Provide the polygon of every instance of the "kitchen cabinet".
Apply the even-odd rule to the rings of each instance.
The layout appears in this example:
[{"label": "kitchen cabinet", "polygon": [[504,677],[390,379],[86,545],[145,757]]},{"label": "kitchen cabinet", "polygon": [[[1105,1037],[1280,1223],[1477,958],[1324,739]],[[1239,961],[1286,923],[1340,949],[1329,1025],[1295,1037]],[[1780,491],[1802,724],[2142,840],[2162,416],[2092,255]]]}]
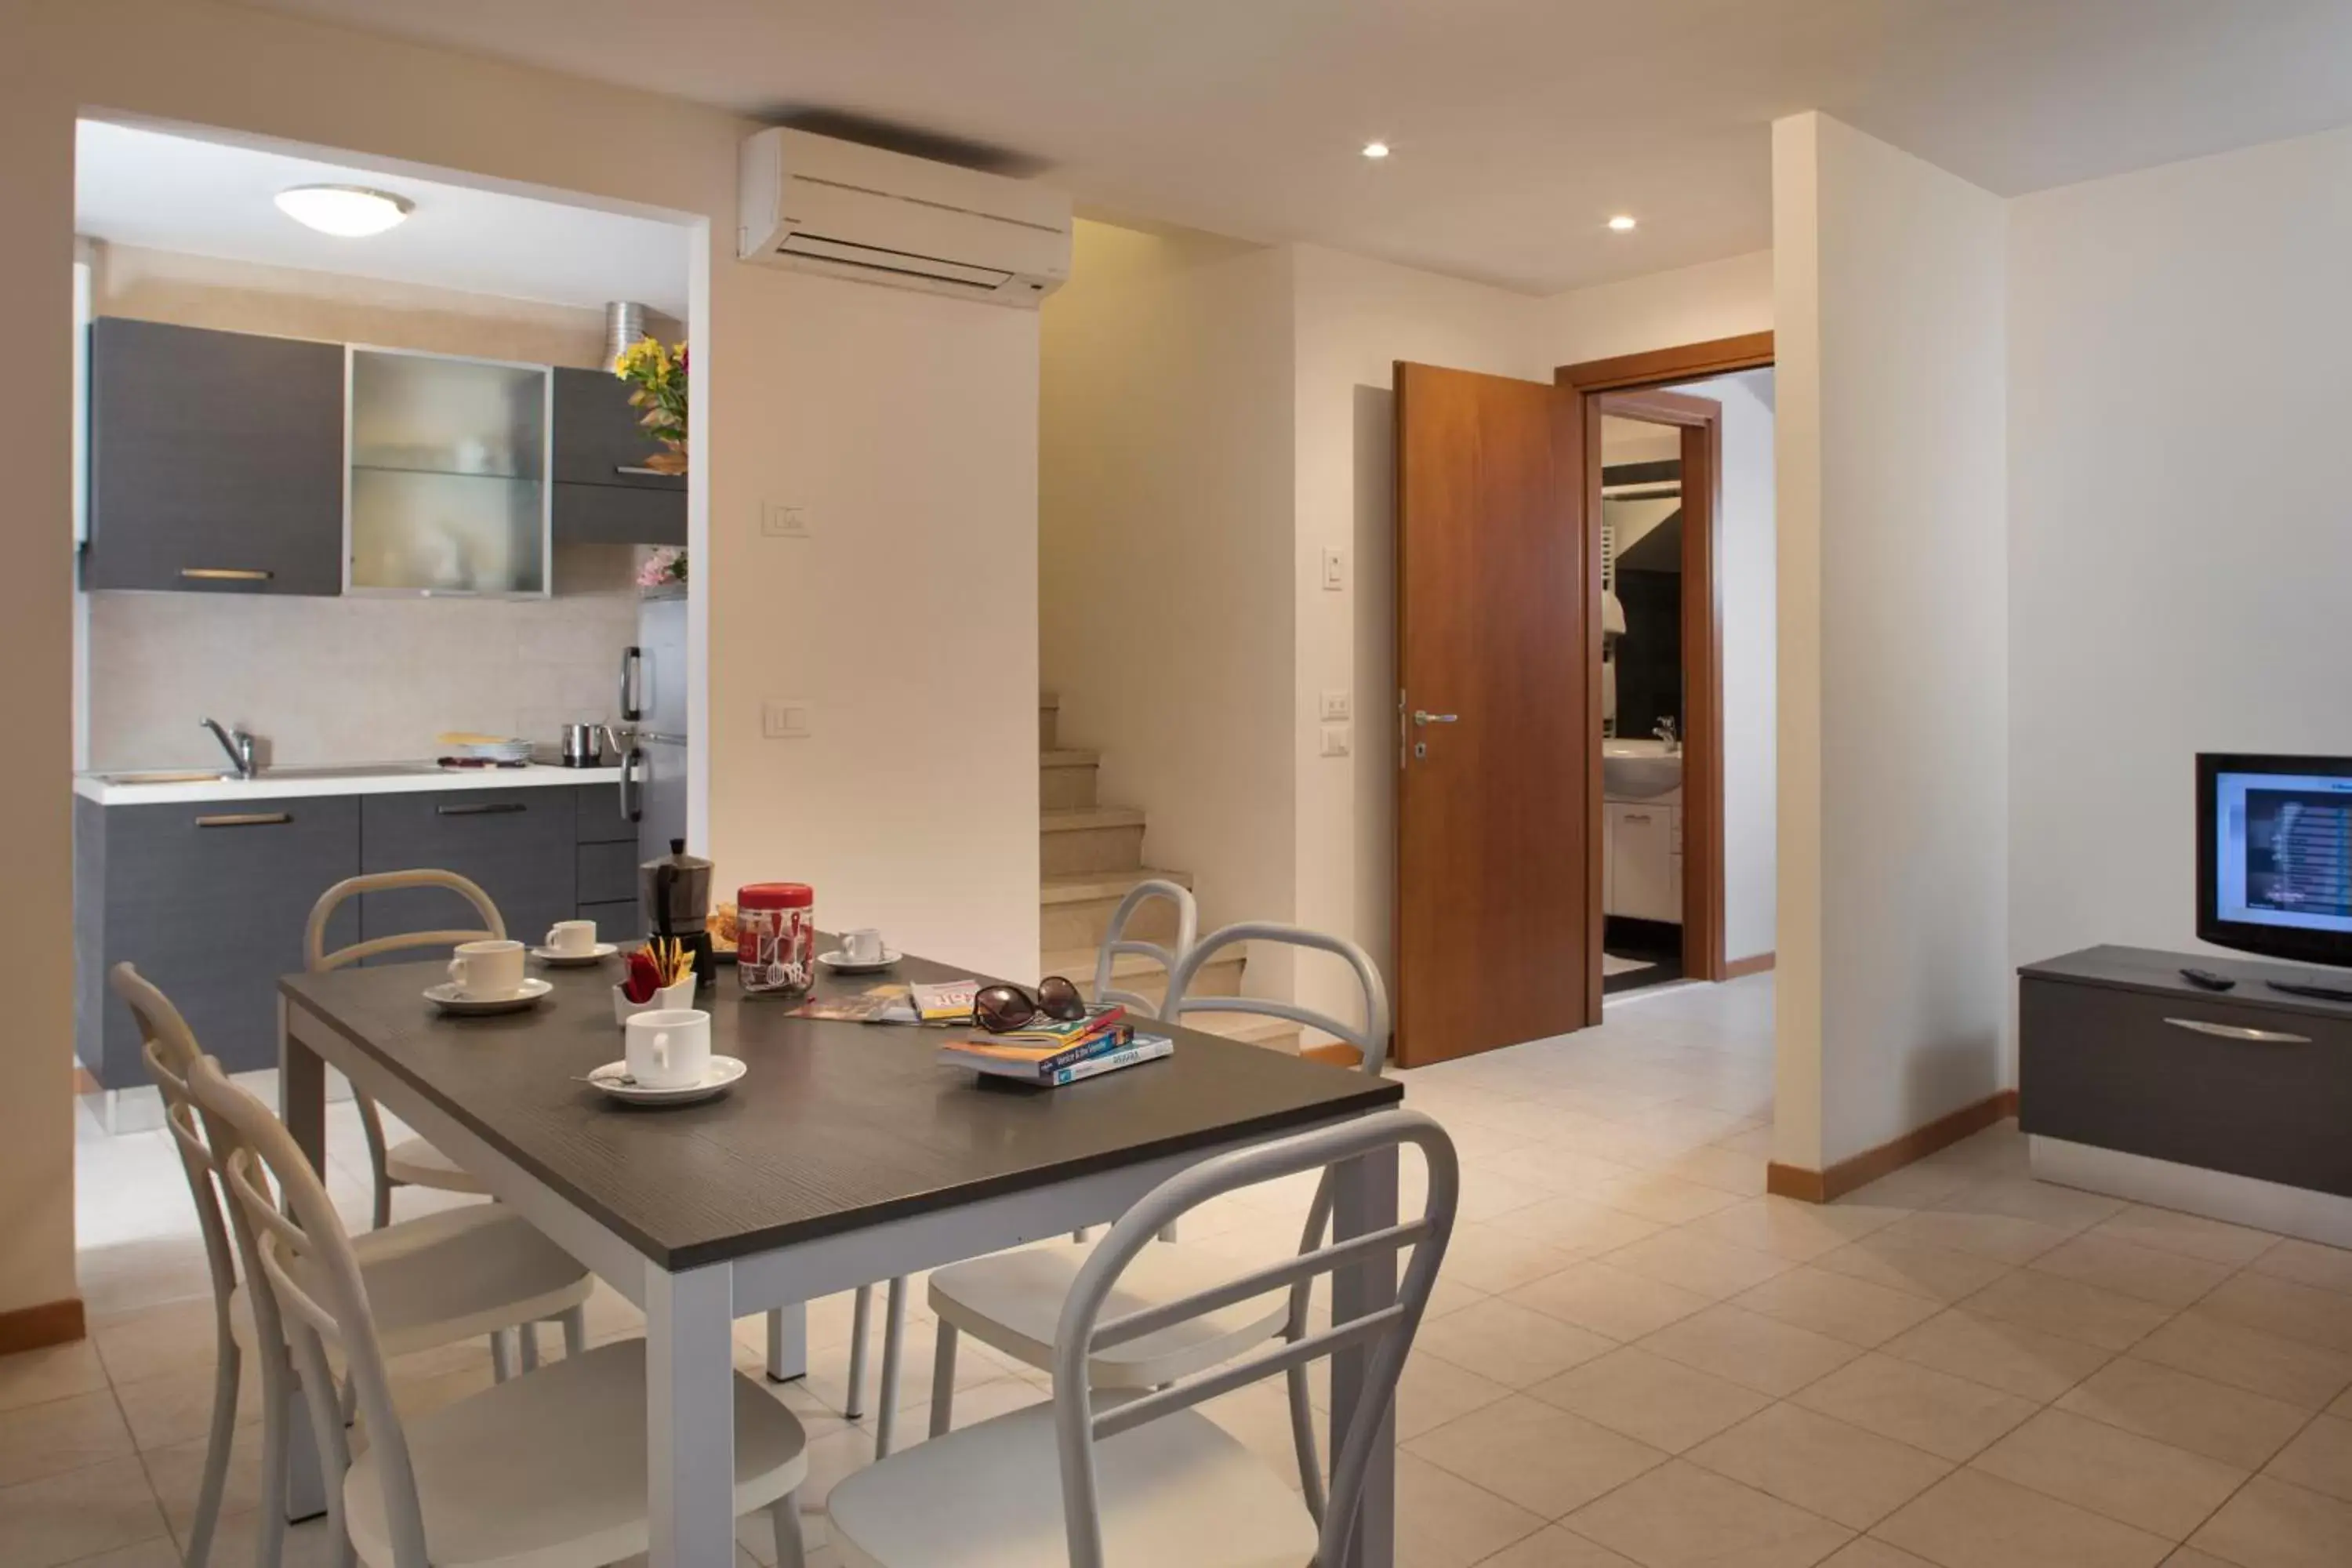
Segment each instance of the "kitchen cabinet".
[{"label": "kitchen cabinet", "polygon": [[80,561],[84,587],[329,595],[341,593],[342,578],[344,349],[338,345],[102,316],[89,325],[89,538]]},{"label": "kitchen cabinet", "polygon": [[684,545],[686,542],[686,477],[656,473],[645,465],[664,448],[641,428],[641,411],[629,405],[630,385],[604,371],[559,368],[553,372],[553,532],[557,542]]},{"label": "kitchen cabinet", "polygon": [[1604,873],[1604,910],[1609,914],[1678,924],[1682,919],[1681,858],[1676,852],[1678,806],[1606,801],[1603,813],[1608,835],[1608,864]]},{"label": "kitchen cabinet", "polygon": [[[378,795],[360,797],[359,838],[362,870],[370,873],[428,867],[457,872],[480,885],[499,908],[510,938],[537,945],[554,922],[574,917],[578,907],[576,854],[576,790],[517,786]],[[404,889],[367,895],[360,900],[360,934],[368,939],[404,931],[446,929],[461,917],[446,890]]]},{"label": "kitchen cabinet", "polygon": [[[79,795],[75,801],[77,1052],[84,1066],[108,1089],[147,1083],[135,1020],[105,983],[110,965],[127,959],[174,1002],[204,1047],[234,1071],[276,1066],[278,1059],[277,978],[303,967],[303,934],[310,910],[323,889],[360,870],[359,798],[341,796],[104,807]],[[357,914],[346,905],[327,932],[331,948],[359,939]]]},{"label": "kitchen cabinet", "polygon": [[540,595],[549,592],[551,373],[548,367],[354,346],[350,352],[349,437],[349,582],[352,591],[466,595]]}]

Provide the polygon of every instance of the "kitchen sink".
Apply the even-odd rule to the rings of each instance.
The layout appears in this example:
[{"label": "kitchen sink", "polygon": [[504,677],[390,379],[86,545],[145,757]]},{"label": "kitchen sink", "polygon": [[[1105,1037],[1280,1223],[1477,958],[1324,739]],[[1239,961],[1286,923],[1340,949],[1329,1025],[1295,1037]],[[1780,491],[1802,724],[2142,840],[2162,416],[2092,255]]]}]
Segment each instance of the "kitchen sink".
[{"label": "kitchen sink", "polygon": [[262,780],[279,779],[313,779],[371,778],[437,774],[447,772],[434,762],[345,764],[327,764],[265,767],[258,775]]},{"label": "kitchen sink", "polygon": [[1679,790],[1683,776],[1683,759],[1680,753],[1667,753],[1662,742],[1609,741],[1603,743],[1604,797],[1643,800]]},{"label": "kitchen sink", "polygon": [[105,773],[96,775],[104,784],[128,785],[213,783],[232,779],[236,775],[220,770],[154,770]]}]

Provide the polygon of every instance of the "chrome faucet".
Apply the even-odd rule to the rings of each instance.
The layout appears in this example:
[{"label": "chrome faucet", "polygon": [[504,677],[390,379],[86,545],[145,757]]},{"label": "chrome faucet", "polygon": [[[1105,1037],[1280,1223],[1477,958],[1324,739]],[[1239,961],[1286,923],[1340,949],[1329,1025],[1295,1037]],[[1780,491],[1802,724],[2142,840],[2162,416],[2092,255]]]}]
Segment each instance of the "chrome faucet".
[{"label": "chrome faucet", "polygon": [[1679,754],[1681,749],[1675,719],[1670,716],[1660,719],[1654,728],[1654,736],[1664,742],[1667,755]]},{"label": "chrome faucet", "polygon": [[245,731],[225,729],[217,721],[206,716],[201,721],[203,727],[210,731],[228,755],[240,780],[250,780],[256,777],[258,770],[256,756],[256,737]]}]

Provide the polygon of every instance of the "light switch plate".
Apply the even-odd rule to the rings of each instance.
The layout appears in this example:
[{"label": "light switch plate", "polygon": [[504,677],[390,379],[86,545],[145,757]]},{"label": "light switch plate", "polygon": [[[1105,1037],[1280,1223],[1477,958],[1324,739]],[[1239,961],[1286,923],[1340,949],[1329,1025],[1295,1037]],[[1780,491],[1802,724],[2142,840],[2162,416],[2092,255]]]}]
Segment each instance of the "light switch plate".
[{"label": "light switch plate", "polygon": [[1345,585],[1345,553],[1339,547],[1323,547],[1321,554],[1321,584],[1326,591],[1341,591]]},{"label": "light switch plate", "polygon": [[1351,695],[1344,689],[1329,689],[1322,692],[1320,699],[1320,718],[1324,721],[1346,721],[1351,718]]},{"label": "light switch plate", "polygon": [[1321,755],[1325,757],[1345,757],[1350,754],[1351,745],[1350,726],[1344,724],[1325,724],[1321,731]]},{"label": "light switch plate", "polygon": [[798,739],[809,737],[813,731],[813,704],[803,700],[767,700],[762,706],[762,734],[765,739]]},{"label": "light switch plate", "polygon": [[762,505],[762,533],[769,537],[807,538],[810,529],[806,507],[769,500]]}]

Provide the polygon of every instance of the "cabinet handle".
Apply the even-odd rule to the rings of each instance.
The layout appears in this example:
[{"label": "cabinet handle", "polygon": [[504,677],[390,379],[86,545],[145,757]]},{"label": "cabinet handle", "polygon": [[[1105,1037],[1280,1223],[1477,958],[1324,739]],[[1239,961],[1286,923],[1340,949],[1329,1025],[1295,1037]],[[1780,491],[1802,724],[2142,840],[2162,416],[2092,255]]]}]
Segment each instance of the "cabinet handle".
[{"label": "cabinet handle", "polygon": [[1621,820],[1630,823],[1647,823],[1653,820],[1651,814],[1643,813],[1626,812],[1622,814]]},{"label": "cabinet handle", "polygon": [[236,827],[288,825],[294,819],[289,812],[233,814],[201,816],[195,819],[195,826],[200,828]]},{"label": "cabinet handle", "polygon": [[634,477],[677,477],[665,474],[662,470],[641,465],[616,465],[614,471],[619,475]]},{"label": "cabinet handle", "polygon": [[2165,1023],[2180,1029],[2231,1040],[2249,1043],[2305,1045],[2312,1043],[2309,1037],[2286,1032],[2178,1017],[2167,1017]]},{"label": "cabinet handle", "polygon": [[447,816],[478,816],[522,813],[528,809],[524,804],[516,802],[445,804],[436,806],[436,815]]},{"label": "cabinet handle", "polygon": [[263,569],[200,568],[180,568],[178,575],[184,579],[205,581],[240,582],[265,582],[274,578],[274,571]]}]

